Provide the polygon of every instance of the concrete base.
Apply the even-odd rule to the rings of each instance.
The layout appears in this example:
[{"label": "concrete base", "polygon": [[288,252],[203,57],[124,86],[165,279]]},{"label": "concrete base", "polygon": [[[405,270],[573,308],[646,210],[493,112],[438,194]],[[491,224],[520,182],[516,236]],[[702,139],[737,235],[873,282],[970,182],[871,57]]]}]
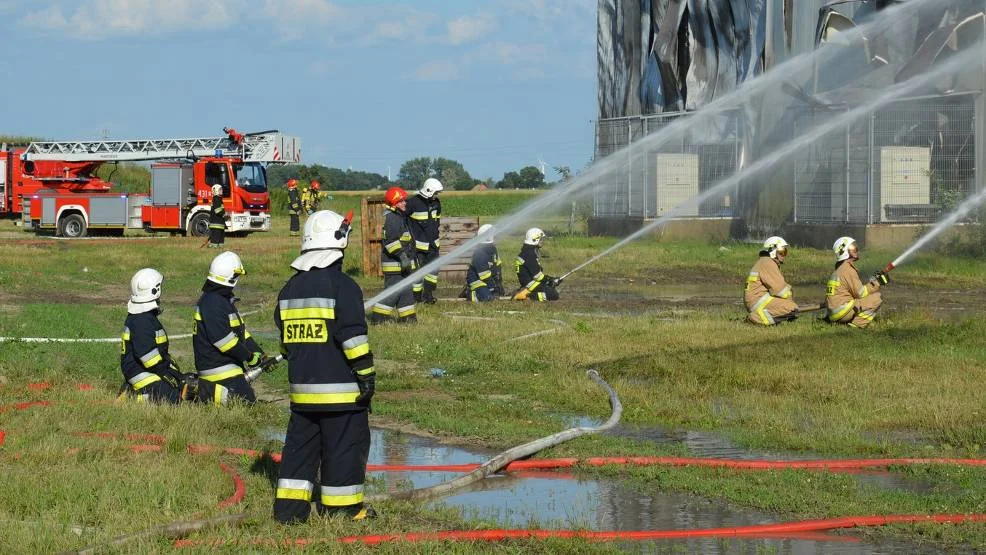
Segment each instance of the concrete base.
[{"label": "concrete base", "polygon": [[[782,236],[793,245],[806,246],[821,249],[830,249],[837,238],[844,236],[853,237],[861,247],[873,249],[905,249],[932,228],[931,224],[785,224]],[[968,240],[967,226],[976,224],[960,224],[944,231],[935,239],[938,243]]]},{"label": "concrete base", "polygon": [[[745,227],[742,220],[733,218],[682,218],[671,220],[657,227],[649,233],[660,241],[693,240],[724,241],[732,237],[740,237],[745,236]],[[590,235],[626,236],[642,228],[654,220],[638,218],[590,218],[588,222],[588,230]]]}]

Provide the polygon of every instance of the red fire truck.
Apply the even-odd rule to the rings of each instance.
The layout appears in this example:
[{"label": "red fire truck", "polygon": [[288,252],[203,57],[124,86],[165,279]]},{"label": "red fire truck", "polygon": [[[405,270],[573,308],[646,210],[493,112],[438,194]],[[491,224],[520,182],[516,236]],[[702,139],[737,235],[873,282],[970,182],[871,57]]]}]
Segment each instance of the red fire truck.
[{"label": "red fire truck", "polygon": [[[232,233],[270,230],[269,200],[265,168],[267,164],[301,162],[300,140],[274,130],[255,133],[238,133],[235,129],[224,128],[224,137],[178,139],[35,142],[25,147],[8,149],[4,144],[0,152],[0,214],[20,214],[25,229],[54,232],[64,237],[84,237],[90,230],[121,235],[126,228],[141,228],[147,231],[168,231],[200,236],[208,235],[208,219],[212,187],[217,184],[222,187],[227,217],[227,230]],[[156,161],[151,165],[150,193],[127,193],[111,192],[112,183],[95,176],[96,170],[106,162]]]}]

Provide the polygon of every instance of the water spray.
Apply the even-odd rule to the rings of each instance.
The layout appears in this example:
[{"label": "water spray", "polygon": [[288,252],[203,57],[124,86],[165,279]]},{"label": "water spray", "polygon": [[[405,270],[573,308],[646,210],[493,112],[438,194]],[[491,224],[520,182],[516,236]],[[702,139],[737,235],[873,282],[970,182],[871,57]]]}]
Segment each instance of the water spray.
[{"label": "water spray", "polygon": [[959,221],[967,216],[970,211],[980,205],[986,198],[986,188],[982,188],[978,193],[969,197],[964,201],[952,212],[945,218],[941,220],[930,230],[909,247],[900,255],[884,268],[883,272],[887,273],[894,269],[944,231],[954,225]]},{"label": "water spray", "polygon": [[[810,144],[897,99],[981,60],[981,51],[977,48],[983,44],[979,42],[930,71],[889,87],[878,97],[838,115],[795,140],[788,143],[744,169],[676,207],[569,271],[563,278],[606,256],[657,227],[664,224],[685,210],[709,199],[772,167],[782,160],[796,154],[798,150]],[[904,253],[884,268],[884,274],[892,270],[915,251],[960,219],[972,208],[986,199],[986,188],[976,195],[968,199],[952,214],[943,220]]]},{"label": "water spray", "polygon": [[[839,44],[827,43],[814,51],[794,57],[756,78],[746,81],[735,90],[705,105],[700,109],[672,122],[660,131],[635,142],[598,161],[573,179],[540,195],[527,203],[513,214],[500,219],[494,224],[499,233],[515,229],[530,219],[532,215],[554,207],[563,199],[568,199],[590,188],[600,180],[622,166],[627,157],[639,157],[681,138],[698,126],[709,123],[747,101],[780,89],[784,83],[802,78],[811,79],[820,65],[830,68],[829,74],[853,71],[851,64],[844,64],[845,45],[858,45],[883,33],[892,33],[902,17],[920,17],[926,9],[940,7],[940,0],[912,0],[906,3],[892,6],[881,12],[881,16],[866,24],[841,33]],[[424,278],[425,274],[437,272],[447,261],[465,255],[481,241],[475,237],[464,242],[446,254],[424,265],[395,284],[385,288],[363,304],[367,311],[376,303]],[[861,77],[866,74],[841,75],[840,82],[852,77]]]}]

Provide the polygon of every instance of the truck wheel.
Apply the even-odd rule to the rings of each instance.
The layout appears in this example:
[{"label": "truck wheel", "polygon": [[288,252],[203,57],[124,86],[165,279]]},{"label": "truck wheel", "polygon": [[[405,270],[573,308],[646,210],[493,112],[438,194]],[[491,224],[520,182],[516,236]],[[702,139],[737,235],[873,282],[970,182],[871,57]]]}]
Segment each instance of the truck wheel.
[{"label": "truck wheel", "polygon": [[80,214],[70,214],[60,219],[58,226],[59,235],[70,238],[76,238],[85,237],[87,233],[87,228],[85,220]]},{"label": "truck wheel", "polygon": [[188,227],[188,232],[191,236],[202,237],[209,235],[209,214],[206,212],[200,212],[191,217]]}]

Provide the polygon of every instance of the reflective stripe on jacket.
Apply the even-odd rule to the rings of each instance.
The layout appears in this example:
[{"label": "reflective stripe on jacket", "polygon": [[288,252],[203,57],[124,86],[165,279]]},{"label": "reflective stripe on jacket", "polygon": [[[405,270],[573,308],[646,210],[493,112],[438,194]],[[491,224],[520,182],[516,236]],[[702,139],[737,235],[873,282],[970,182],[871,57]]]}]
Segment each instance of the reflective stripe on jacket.
[{"label": "reflective stripe on jacket", "polygon": [[864,285],[852,260],[846,260],[838,263],[834,272],[827,283],[826,292],[826,302],[828,319],[833,321],[841,319],[852,310],[858,299],[862,299],[879,290],[879,283],[871,282]]},{"label": "reflective stripe on jacket", "polygon": [[125,379],[133,386],[134,390],[138,390],[169,375],[171,362],[167,335],[154,311],[137,314],[128,314],[121,337],[121,370]]},{"label": "reflective stripe on jacket", "polygon": [[412,241],[412,236],[407,222],[408,218],[402,213],[391,207],[386,207],[383,229],[383,237],[381,243],[381,265],[384,273],[401,273],[400,262],[400,253],[405,253],[409,258],[414,259],[414,247]]},{"label": "reflective stripe on jacket", "polygon": [[263,352],[259,346],[246,329],[242,318],[232,302],[232,288],[221,286],[208,282],[195,308],[193,336],[192,340],[196,370],[201,378],[215,382],[241,374],[247,362],[251,360],[254,352]]},{"label": "reflective stripe on jacket", "polygon": [[280,333],[281,350],[287,358],[291,406],[294,411],[340,411],[366,408],[366,404],[357,405],[355,401],[359,394],[357,376],[374,376],[373,357],[369,343],[362,292],[354,280],[343,272],[341,260],[325,268],[313,268],[308,271],[296,272],[280,291],[274,321]]},{"label": "reflective stripe on jacket", "polygon": [[751,269],[748,275],[744,296],[744,301],[748,311],[752,311],[756,308],[763,308],[773,298],[789,299],[794,295],[791,287],[786,281],[776,260],[766,256],[761,256]]}]

